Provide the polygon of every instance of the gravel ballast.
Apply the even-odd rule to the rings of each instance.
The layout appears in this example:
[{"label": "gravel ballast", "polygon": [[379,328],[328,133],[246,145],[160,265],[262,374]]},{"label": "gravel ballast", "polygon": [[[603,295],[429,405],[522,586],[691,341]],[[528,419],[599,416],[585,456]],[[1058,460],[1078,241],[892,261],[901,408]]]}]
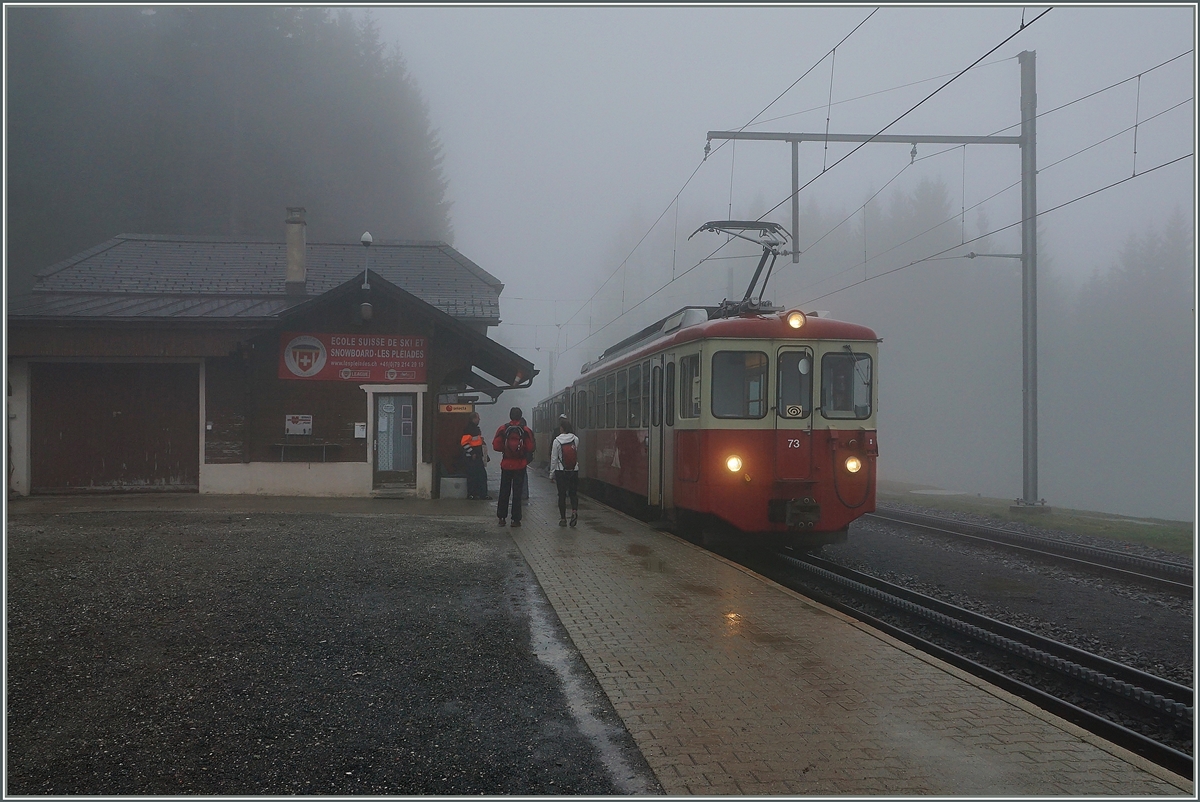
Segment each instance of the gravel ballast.
[{"label": "gravel ballast", "polygon": [[661,792],[630,736],[566,635],[514,543],[490,518],[343,514],[176,511],[122,511],[16,514],[10,509],[7,531],[7,795],[357,794],[501,794],[602,795]]}]

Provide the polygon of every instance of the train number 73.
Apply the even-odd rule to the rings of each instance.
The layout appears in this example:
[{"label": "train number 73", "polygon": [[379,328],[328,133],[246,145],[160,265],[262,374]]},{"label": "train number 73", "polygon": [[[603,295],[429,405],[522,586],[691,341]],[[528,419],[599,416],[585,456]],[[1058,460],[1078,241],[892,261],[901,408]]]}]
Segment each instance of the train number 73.
[{"label": "train number 73", "polygon": [[787,441],[787,448],[800,448],[800,439],[795,439],[789,438]]}]

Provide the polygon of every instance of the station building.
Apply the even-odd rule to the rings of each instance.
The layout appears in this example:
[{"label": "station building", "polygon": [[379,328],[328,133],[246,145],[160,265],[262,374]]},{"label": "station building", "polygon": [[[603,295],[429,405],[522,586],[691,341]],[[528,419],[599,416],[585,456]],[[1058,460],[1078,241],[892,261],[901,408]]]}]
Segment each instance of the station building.
[{"label": "station building", "polygon": [[488,338],[488,328],[498,324],[502,282],[443,242],[306,243],[304,208],[288,208],[284,241],[229,237],[121,235],[39,272],[31,293],[9,301],[7,320],[9,488],[18,494],[161,491],[329,496],[439,495],[440,478],[457,472],[458,443],[467,416],[476,403],[492,403],[505,390],[528,387],[537,371],[530,362]]}]

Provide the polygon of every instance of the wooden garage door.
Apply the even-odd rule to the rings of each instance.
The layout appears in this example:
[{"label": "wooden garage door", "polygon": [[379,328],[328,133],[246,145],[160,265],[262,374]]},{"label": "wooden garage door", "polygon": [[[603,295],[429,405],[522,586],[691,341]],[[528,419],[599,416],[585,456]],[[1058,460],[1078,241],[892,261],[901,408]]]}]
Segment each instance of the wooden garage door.
[{"label": "wooden garage door", "polygon": [[152,490],[198,491],[199,463],[199,365],[193,364],[68,364],[35,363],[31,365],[31,427],[32,493]]}]

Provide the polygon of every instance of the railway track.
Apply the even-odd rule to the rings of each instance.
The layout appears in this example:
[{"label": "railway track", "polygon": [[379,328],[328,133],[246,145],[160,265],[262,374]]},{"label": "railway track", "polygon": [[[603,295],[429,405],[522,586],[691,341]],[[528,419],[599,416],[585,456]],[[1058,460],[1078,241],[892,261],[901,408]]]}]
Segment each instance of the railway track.
[{"label": "railway track", "polygon": [[809,555],[796,556],[777,553],[769,555],[777,565],[791,570],[768,569],[774,579],[988,681],[1094,733],[1188,778],[1193,774],[1193,689],[1101,657]]},{"label": "railway track", "polygon": [[1060,540],[946,518],[884,507],[865,517],[901,524],[922,531],[1013,551],[1038,560],[1052,562],[1093,573],[1119,578],[1147,587],[1191,598],[1194,586],[1194,568],[1181,562],[1152,559],[1115,550],[1083,545]]}]

